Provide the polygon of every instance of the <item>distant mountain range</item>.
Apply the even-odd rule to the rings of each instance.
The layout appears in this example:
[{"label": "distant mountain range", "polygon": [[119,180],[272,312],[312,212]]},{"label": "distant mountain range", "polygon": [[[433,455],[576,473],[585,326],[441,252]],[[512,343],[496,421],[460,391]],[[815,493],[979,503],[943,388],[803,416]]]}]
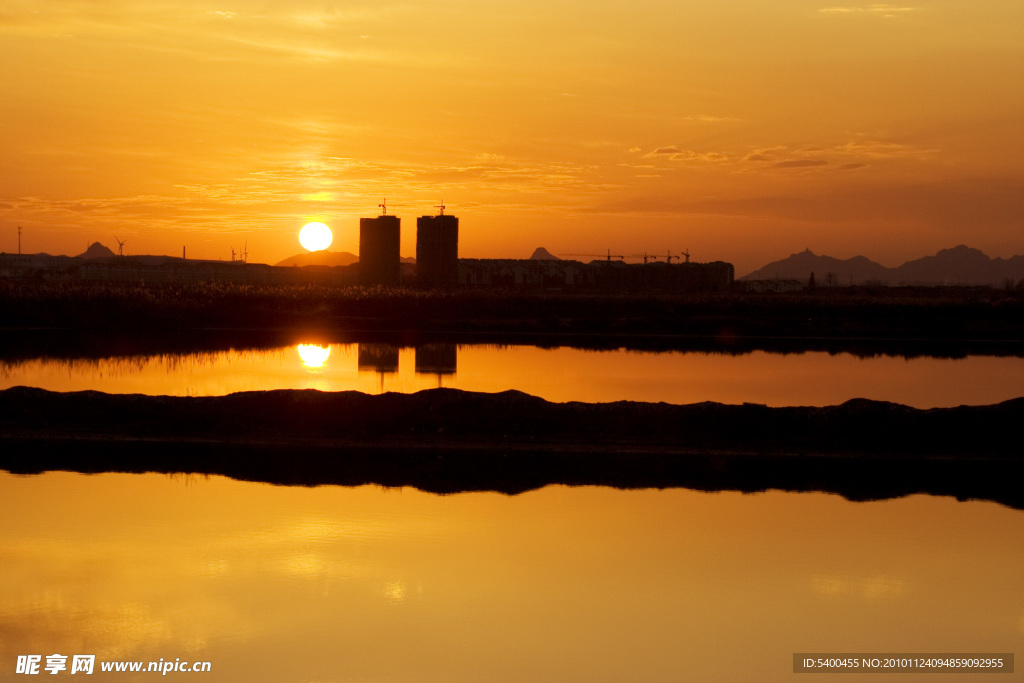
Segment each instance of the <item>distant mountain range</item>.
[{"label": "distant mountain range", "polygon": [[739,279],[744,280],[791,279],[807,282],[813,272],[817,286],[877,283],[893,285],[910,284],[935,285],[978,285],[1003,286],[1008,281],[1018,282],[1024,279],[1024,256],[1014,256],[1008,259],[990,258],[981,251],[962,245],[953,248],[941,250],[936,254],[907,262],[895,268],[887,268],[863,256],[856,256],[845,260],[815,254],[808,249],[784,259],[770,263]]}]

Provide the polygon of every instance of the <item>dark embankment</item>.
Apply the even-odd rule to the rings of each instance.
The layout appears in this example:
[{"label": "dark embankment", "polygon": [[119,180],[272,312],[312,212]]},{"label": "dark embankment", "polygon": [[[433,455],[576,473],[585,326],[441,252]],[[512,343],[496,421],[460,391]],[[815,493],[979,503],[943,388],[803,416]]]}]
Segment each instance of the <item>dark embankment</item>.
[{"label": "dark embankment", "polygon": [[995,341],[1012,345],[1018,354],[1024,345],[1024,291],[971,287],[925,288],[837,288],[785,294],[756,294],[737,292],[675,294],[659,292],[587,294],[485,290],[423,291],[406,289],[306,286],[265,286],[204,283],[189,285],[0,281],[0,320],[6,328],[47,328],[111,332],[132,338],[188,329],[360,330],[382,332],[485,334],[490,335],[665,336],[715,339],[725,345],[749,338],[779,338],[871,340],[908,340],[919,345]]},{"label": "dark embankment", "polygon": [[407,486],[438,492],[492,490],[513,493],[553,483],[755,491],[769,489],[836,492],[856,501],[922,493],[991,500],[1024,509],[1019,425],[1024,423],[1024,398],[993,405],[921,410],[883,402],[853,400],[838,406],[773,408],[757,405],[611,403],[607,404],[553,403],[517,392],[484,394],[445,389],[375,396],[355,392],[273,391],[198,398],[109,395],[96,392],[58,393],[20,387],[0,392],[0,467],[15,473],[35,473],[49,470],[206,473],[281,484],[316,485],[321,484]]}]

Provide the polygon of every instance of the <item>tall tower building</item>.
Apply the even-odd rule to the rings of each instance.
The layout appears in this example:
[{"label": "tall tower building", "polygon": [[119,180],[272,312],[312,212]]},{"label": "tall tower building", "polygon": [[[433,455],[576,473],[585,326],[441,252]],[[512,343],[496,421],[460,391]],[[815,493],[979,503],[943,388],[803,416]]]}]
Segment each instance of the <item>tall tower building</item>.
[{"label": "tall tower building", "polygon": [[400,285],[400,219],[396,216],[386,214],[373,218],[360,218],[359,266],[359,283],[367,285]]},{"label": "tall tower building", "polygon": [[458,282],[458,217],[444,214],[441,206],[441,214],[436,216],[423,216],[417,219],[416,263],[417,280],[420,286],[448,288],[455,287]]}]

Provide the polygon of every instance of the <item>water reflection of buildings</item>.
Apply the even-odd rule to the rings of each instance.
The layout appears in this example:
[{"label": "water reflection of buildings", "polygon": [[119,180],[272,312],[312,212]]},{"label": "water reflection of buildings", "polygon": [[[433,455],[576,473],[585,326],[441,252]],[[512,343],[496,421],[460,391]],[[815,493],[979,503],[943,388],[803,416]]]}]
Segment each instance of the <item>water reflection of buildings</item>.
[{"label": "water reflection of buildings", "polygon": [[359,371],[371,371],[383,374],[390,374],[397,373],[399,368],[399,348],[395,345],[375,343],[359,343],[357,353]]},{"label": "water reflection of buildings", "polygon": [[[455,376],[457,369],[457,345],[448,343],[430,343],[414,347],[415,359],[415,374],[420,375],[434,375],[441,387],[443,378]],[[384,376],[399,373],[399,346],[383,343],[359,343],[357,352],[358,360],[358,371],[363,372],[374,372],[378,374],[383,387]]]},{"label": "water reflection of buildings", "polygon": [[415,347],[415,374],[435,375],[437,379],[437,386],[441,388],[444,377],[456,375],[457,365],[457,345],[444,343],[433,343]]}]

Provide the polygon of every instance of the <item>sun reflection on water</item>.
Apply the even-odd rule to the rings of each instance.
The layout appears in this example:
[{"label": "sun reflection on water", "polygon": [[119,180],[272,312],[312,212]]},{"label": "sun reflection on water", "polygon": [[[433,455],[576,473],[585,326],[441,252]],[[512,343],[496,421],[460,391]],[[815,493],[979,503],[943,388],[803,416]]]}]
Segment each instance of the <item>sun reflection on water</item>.
[{"label": "sun reflection on water", "polygon": [[297,351],[305,367],[312,369],[318,369],[323,367],[330,356],[331,352],[330,346],[324,346],[312,344],[298,344]]}]

